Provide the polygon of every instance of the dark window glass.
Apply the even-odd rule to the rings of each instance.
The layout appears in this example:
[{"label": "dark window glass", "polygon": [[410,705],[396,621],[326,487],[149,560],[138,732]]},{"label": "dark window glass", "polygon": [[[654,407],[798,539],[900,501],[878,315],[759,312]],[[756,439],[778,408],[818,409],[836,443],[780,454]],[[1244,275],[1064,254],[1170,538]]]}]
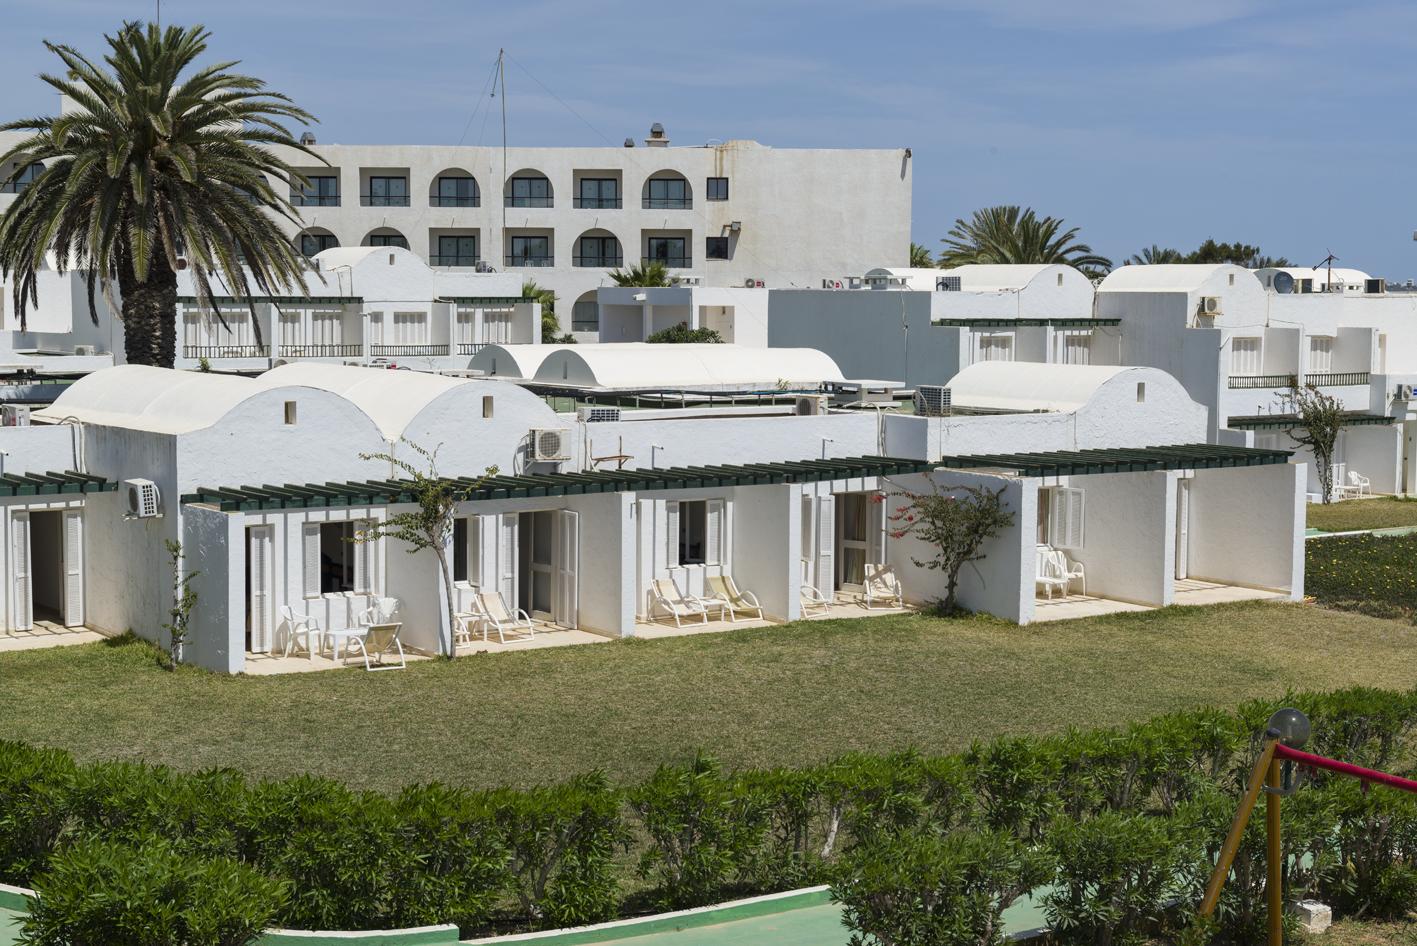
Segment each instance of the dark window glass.
[{"label": "dark window glass", "polygon": [[707,259],[724,260],[729,259],[729,237],[706,237],[706,243],[705,254]]},{"label": "dark window glass", "polygon": [[686,248],[686,238],[673,237],[675,238],[653,237],[647,240],[647,259],[654,261],[659,261],[670,267],[685,267],[689,265],[689,259]]},{"label": "dark window glass", "polygon": [[339,245],[336,237],[330,234],[307,234],[301,234],[299,246],[301,254],[307,257],[311,257],[322,251]]},{"label": "dark window glass", "polygon": [[551,207],[551,192],[549,180],[544,177],[516,177],[511,180],[511,206],[540,207]]},{"label": "dark window glass", "polygon": [[445,176],[438,178],[436,204],[440,206],[478,206],[480,194],[476,180],[471,177],[462,177]]},{"label": "dark window glass", "polygon": [[612,178],[581,178],[579,182],[578,206],[585,208],[616,208],[620,206],[619,181]]},{"label": "dark window glass", "polygon": [[28,165],[19,171],[15,177],[4,185],[3,192],[20,194],[42,174],[44,167],[43,163],[36,162]]},{"label": "dark window glass", "polygon": [[576,332],[591,332],[598,331],[598,303],[592,299],[585,301],[579,301],[574,304],[572,314],[572,330]]},{"label": "dark window glass", "polygon": [[403,235],[397,234],[374,234],[369,237],[369,245],[377,247],[388,247],[390,246],[408,249],[408,244],[407,240]]},{"label": "dark window glass", "polygon": [[306,206],[339,206],[339,178],[335,176],[312,176],[307,178],[308,183],[296,198],[294,204]]},{"label": "dark window glass", "polygon": [[687,182],[681,178],[659,178],[647,181],[644,205],[647,209],[684,208],[691,206]]},{"label": "dark window glass", "polygon": [[703,501],[685,501],[679,503],[679,564],[684,565],[705,564],[705,542],[707,519],[707,503]]},{"label": "dark window glass", "polygon": [[706,199],[712,201],[722,201],[728,199],[729,190],[727,177],[711,177],[707,179]]},{"label": "dark window glass", "polygon": [[323,523],[320,528],[320,548],[321,594],[350,592],[355,591],[355,562],[356,548],[354,522]]},{"label": "dark window glass", "polygon": [[437,252],[432,265],[453,266],[475,266],[477,261],[477,238],[471,235],[441,235],[437,241]]},{"label": "dark window glass", "polygon": [[367,196],[367,206],[408,206],[408,196],[407,179],[403,177],[378,176],[369,178],[369,192]]},{"label": "dark window glass", "polygon": [[511,257],[515,260],[547,261],[551,258],[549,238],[543,236],[513,236],[511,240]]},{"label": "dark window glass", "polygon": [[575,265],[587,267],[616,267],[623,263],[618,239],[612,236],[606,237],[581,237],[578,242]]},{"label": "dark window glass", "polygon": [[468,522],[467,518],[455,518],[453,532],[453,555],[452,576],[454,581],[468,581],[468,544],[467,540]]}]

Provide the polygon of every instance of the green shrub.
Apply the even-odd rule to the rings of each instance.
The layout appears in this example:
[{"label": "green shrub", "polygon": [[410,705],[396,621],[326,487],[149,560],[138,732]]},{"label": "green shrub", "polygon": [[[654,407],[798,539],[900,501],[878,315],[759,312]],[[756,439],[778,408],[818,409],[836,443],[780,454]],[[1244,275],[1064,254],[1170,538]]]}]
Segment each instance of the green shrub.
[{"label": "green shrub", "polygon": [[510,855],[510,882],[524,914],[541,927],[584,925],[615,918],[620,898],[614,869],[616,853],[629,848],[630,837],[622,814],[620,794],[609,786],[603,774],[598,771],[559,785],[523,791],[506,791],[496,794],[497,818]]},{"label": "green shrub", "polygon": [[274,922],[286,895],[286,886],[230,859],[185,856],[166,841],[154,840],[137,847],[101,840],[83,840],[54,853],[47,870],[33,881],[38,896],[21,931],[22,946],[228,946],[247,946]]},{"label": "green shrub", "polygon": [[62,751],[32,747],[11,741],[0,741],[0,882],[24,886],[44,868],[51,853],[58,844],[66,822],[66,801],[76,775],[76,769],[70,756]]},{"label": "green shrub", "polygon": [[1009,831],[1021,839],[1032,843],[1040,840],[1048,823],[1059,814],[1062,803],[1058,790],[1061,783],[1061,755],[1058,741],[1029,737],[1004,737],[988,743],[975,743],[964,757],[974,775],[974,785],[984,823],[991,828]]},{"label": "green shrub", "polygon": [[1043,898],[1049,925],[1060,943],[1096,946],[1131,946],[1147,942],[1148,936],[1164,917],[1164,903],[1195,876],[1199,866],[1199,845],[1192,843],[1170,818],[1106,811],[1088,820],[1063,819],[1053,825],[1047,842],[1058,863],[1057,886]]},{"label": "green shrub", "polygon": [[843,922],[853,930],[852,946],[993,946],[1004,941],[1002,914],[1016,899],[1051,879],[1052,863],[1048,853],[1022,843],[1005,831],[993,831],[941,835],[925,832],[881,833],[852,848],[843,858],[832,886],[832,899],[843,906]]},{"label": "green shrub", "polygon": [[822,769],[775,769],[741,773],[736,778],[736,790],[754,799],[753,806],[761,812],[764,825],[759,844],[749,853],[743,872],[746,882],[754,891],[776,891],[793,889],[821,882],[827,859],[827,824],[832,813],[824,789],[825,775]]},{"label": "green shrub", "polygon": [[455,922],[467,935],[486,924],[493,912],[506,879],[507,848],[495,814],[495,806],[486,794],[434,784],[406,788],[394,802],[395,823],[390,841],[396,849],[411,855],[395,859],[401,867],[389,877],[388,925],[406,927]]},{"label": "green shrub", "polygon": [[1327,882],[1322,897],[1336,909],[1349,916],[1388,920],[1403,918],[1417,901],[1417,796],[1381,788],[1369,790],[1354,780],[1335,780],[1329,791],[1334,800],[1339,824],[1336,844],[1342,869],[1337,879]]}]

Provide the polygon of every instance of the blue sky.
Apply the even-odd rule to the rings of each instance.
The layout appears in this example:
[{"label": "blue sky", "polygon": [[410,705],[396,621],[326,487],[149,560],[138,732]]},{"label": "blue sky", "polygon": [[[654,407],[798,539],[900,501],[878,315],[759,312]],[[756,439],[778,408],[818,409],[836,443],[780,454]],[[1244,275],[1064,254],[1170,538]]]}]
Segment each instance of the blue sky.
[{"label": "blue sky", "polygon": [[[510,137],[515,144],[615,144],[661,120],[676,143],[747,137],[778,146],[911,147],[915,156],[913,234],[933,250],[955,218],[992,203],[1020,203],[1067,219],[1096,250],[1118,261],[1154,242],[1190,248],[1206,237],[1257,243],[1268,253],[1312,265],[1331,248],[1346,264],[1393,278],[1417,277],[1412,164],[1416,155],[1417,3],[1290,0],[1093,0],[1084,4],[1041,0],[878,0],[848,4],[824,0],[652,4],[615,0],[338,0],[332,4],[268,0],[164,0],[164,21],[203,23],[214,31],[214,52],[236,59],[319,116],[322,142],[493,143],[497,135],[482,93],[499,45],[509,49]],[[5,114],[48,112],[54,103],[33,75],[53,62],[39,44],[44,37],[93,51],[122,17],[151,17],[154,0],[6,0],[7,22],[0,48]]]}]

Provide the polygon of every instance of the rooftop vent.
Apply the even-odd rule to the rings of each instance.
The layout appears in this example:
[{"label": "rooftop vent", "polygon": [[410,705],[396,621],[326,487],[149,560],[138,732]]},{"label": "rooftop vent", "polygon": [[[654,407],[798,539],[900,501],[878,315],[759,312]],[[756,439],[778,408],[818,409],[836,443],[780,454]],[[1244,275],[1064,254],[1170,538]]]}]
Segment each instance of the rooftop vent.
[{"label": "rooftop vent", "polygon": [[667,147],[669,144],[669,140],[666,135],[663,125],[658,122],[654,122],[651,127],[649,136],[645,141],[646,146],[653,147]]},{"label": "rooftop vent", "polygon": [[300,136],[300,144],[304,146],[311,146],[317,143],[316,137],[312,132],[306,131]]}]

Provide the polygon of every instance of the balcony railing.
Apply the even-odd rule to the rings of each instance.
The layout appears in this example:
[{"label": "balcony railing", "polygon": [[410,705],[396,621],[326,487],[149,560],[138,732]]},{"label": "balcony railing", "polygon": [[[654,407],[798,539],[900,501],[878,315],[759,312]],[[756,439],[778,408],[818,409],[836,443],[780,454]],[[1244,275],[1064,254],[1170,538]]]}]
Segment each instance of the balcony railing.
[{"label": "balcony railing", "polygon": [[598,198],[584,197],[574,197],[573,204],[574,208],[591,209],[620,209],[622,205],[622,199],[618,197],[602,197]]},{"label": "balcony railing", "polygon": [[371,345],[370,351],[372,356],[387,357],[444,356],[449,355],[450,347],[448,343],[434,344]]},{"label": "balcony railing", "polygon": [[602,255],[578,255],[573,258],[574,265],[578,267],[605,268],[620,267],[623,263],[623,256],[617,255],[600,254]]},{"label": "balcony railing", "polygon": [[481,259],[476,255],[430,255],[429,260],[430,266],[439,267],[475,267]]},{"label": "balcony railing", "polygon": [[430,198],[430,206],[437,207],[480,207],[480,197],[476,196],[465,197],[443,196],[439,196],[435,195]]},{"label": "balcony railing", "polygon": [[380,195],[362,194],[361,199],[361,206],[388,207],[406,207],[410,205],[410,199],[408,195]]},{"label": "balcony railing", "polygon": [[457,355],[475,355],[490,343],[459,342],[457,345]]},{"label": "balcony railing", "polygon": [[506,255],[504,264],[509,267],[550,267],[554,265],[554,258],[549,256]]},{"label": "balcony railing", "polygon": [[313,195],[293,194],[291,198],[292,206],[340,206],[340,195]]},{"label": "balcony railing", "polygon": [[183,345],[182,352],[184,358],[193,359],[263,358],[269,356],[269,348],[265,345],[246,344],[242,345]]},{"label": "balcony railing", "polygon": [[359,343],[343,343],[287,344],[283,343],[278,350],[281,357],[340,357],[344,358],[353,357],[359,357],[363,355],[363,345]]},{"label": "balcony railing", "polygon": [[668,268],[691,268],[693,259],[689,256],[670,256],[668,257],[642,257],[642,263],[646,265],[655,263],[659,263]]},{"label": "balcony railing", "polygon": [[1305,375],[1305,383],[1317,386],[1332,386],[1365,385],[1370,384],[1370,372],[1366,371],[1356,372],[1333,372],[1311,373]]},{"label": "balcony railing", "polygon": [[549,208],[553,206],[553,197],[549,196],[541,197],[528,196],[518,197],[509,196],[505,198],[505,206],[510,207],[545,208]]},{"label": "balcony railing", "polygon": [[1293,374],[1273,374],[1271,375],[1232,376],[1228,380],[1228,388],[1233,389],[1284,388],[1294,387],[1296,379]]},{"label": "balcony railing", "polygon": [[644,197],[642,201],[642,209],[691,209],[693,205],[692,198],[656,198]]}]

